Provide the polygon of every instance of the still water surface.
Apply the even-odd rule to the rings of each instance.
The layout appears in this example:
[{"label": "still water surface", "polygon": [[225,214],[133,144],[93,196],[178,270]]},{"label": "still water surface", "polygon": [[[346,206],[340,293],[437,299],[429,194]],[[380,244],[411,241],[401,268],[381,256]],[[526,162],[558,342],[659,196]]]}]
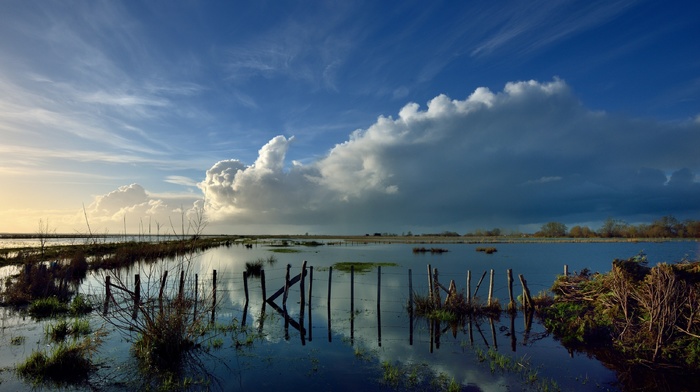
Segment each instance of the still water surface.
[{"label": "still water surface", "polygon": [[[414,293],[427,294],[428,277],[427,265],[437,268],[444,286],[454,279],[459,290],[465,290],[467,270],[472,272],[472,292],[481,274],[491,269],[495,272],[494,294],[504,306],[508,301],[506,269],[514,270],[516,295],[522,291],[517,280],[518,273],[524,275],[533,294],[548,289],[567,263],[571,272],[587,268],[593,271],[607,272],[614,258],[628,258],[644,252],[651,263],[698,260],[700,249],[697,242],[633,243],[544,243],[494,244],[498,251],[490,255],[476,251],[475,244],[435,244],[450,251],[442,254],[412,254],[413,244],[330,245],[315,247],[296,246],[297,253],[272,253],[272,247],[261,245],[248,249],[240,245],[207,250],[192,260],[192,271],[197,273],[200,293],[210,290],[213,270],[217,270],[217,322],[244,324],[266,336],[249,347],[235,348],[231,336],[225,336],[223,346],[203,355],[197,372],[206,372],[215,382],[208,387],[217,390],[367,390],[393,390],[384,379],[383,362],[402,369],[422,375],[424,384],[453,379],[469,391],[503,391],[536,390],[536,383],[547,382],[564,390],[591,391],[620,389],[616,373],[584,354],[569,352],[549,336],[537,321],[528,330],[521,312],[513,320],[505,314],[492,323],[487,319],[468,325],[450,326],[442,324],[437,334],[423,318],[411,320],[406,310],[410,269]],[[304,259],[313,270],[313,278],[307,277],[305,290],[310,290],[311,310],[305,309],[303,335],[292,325],[285,328],[285,318],[267,305],[262,319],[262,289],[260,279],[248,279],[249,301],[246,309],[242,274],[247,262],[275,255],[277,263],[265,266],[267,296],[283,286],[287,263],[293,276],[299,273]],[[109,333],[97,357],[101,365],[93,385],[105,390],[138,389],[140,380],[129,351],[129,339],[106,326]],[[0,349],[0,367],[8,369],[37,349],[44,349],[47,344],[43,338],[44,322],[37,322],[3,309]],[[528,372],[490,370],[489,360],[479,361],[479,353],[490,349],[526,365]],[[376,268],[366,274],[355,274],[353,287],[348,273],[327,268],[338,262],[397,263],[397,267],[382,267],[380,276]],[[10,369],[0,373],[0,390],[15,390],[28,388]],[[103,291],[103,276],[93,273],[81,286],[80,291],[98,297]],[[287,307],[290,319],[299,322],[301,309],[298,283],[290,291]],[[139,272],[146,277],[151,266],[142,266],[124,272],[127,277]],[[488,288],[488,274],[477,295],[485,299]],[[25,336],[25,344],[11,346],[10,341],[15,336]],[[98,327],[104,322],[94,315],[91,322]],[[537,374],[535,384],[527,381],[533,373]],[[274,301],[281,307],[281,297]]]}]

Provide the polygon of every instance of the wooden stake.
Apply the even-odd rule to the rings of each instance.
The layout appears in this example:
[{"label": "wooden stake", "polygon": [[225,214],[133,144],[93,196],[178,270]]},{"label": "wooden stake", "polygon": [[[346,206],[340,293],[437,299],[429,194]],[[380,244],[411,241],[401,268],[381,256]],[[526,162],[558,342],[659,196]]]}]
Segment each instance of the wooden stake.
[{"label": "wooden stake", "polygon": [[434,297],[433,280],[432,268],[430,264],[428,264],[427,267],[428,272],[429,294],[429,301],[433,302]]},{"label": "wooden stake", "polygon": [[111,278],[108,274],[105,278],[105,297],[103,313],[106,316],[108,312],[109,304],[109,300],[111,296]]},{"label": "wooden stake", "polygon": [[262,311],[264,311],[266,306],[267,301],[266,290],[266,283],[265,274],[264,270],[261,270],[261,286],[263,302],[262,303]]},{"label": "wooden stake", "polygon": [[135,274],[134,280],[135,278],[134,299],[134,308],[132,316],[132,318],[134,321],[137,317],[138,311],[140,304],[140,276],[139,274]]},{"label": "wooden stake", "polygon": [[215,312],[217,300],[216,296],[217,276],[217,271],[213,269],[213,276],[212,297],[212,311],[211,322],[214,323],[215,321]]},{"label": "wooden stake", "polygon": [[285,283],[283,297],[283,309],[287,310],[286,309],[286,303],[288,296],[289,285],[290,277],[290,271],[291,265],[287,264],[285,280]]},{"label": "wooden stake", "polygon": [[519,274],[519,278],[523,288],[523,305],[524,309],[531,309],[533,306],[529,288],[527,287],[527,283],[522,274]]},{"label": "wooden stake", "polygon": [[332,266],[329,268],[328,285],[327,309],[328,329],[328,342],[332,342],[331,316],[331,290],[332,270]]},{"label": "wooden stake", "polygon": [[381,309],[380,302],[381,294],[381,266],[378,266],[377,269],[378,273],[377,288],[377,317],[378,339],[378,346],[381,347]]},{"label": "wooden stake", "polygon": [[513,295],[513,284],[512,269],[507,269],[507,276],[509,295],[509,300],[508,311],[512,312],[516,310],[516,306]]},{"label": "wooden stake", "polygon": [[488,293],[487,306],[490,307],[492,303],[493,286],[494,282],[494,270],[492,269],[491,268],[490,273],[489,291]]},{"label": "wooden stake", "polygon": [[245,298],[245,303],[244,307],[248,307],[247,306],[249,302],[248,283],[248,273],[247,271],[243,271],[244,290]]},{"label": "wooden stake", "polygon": [[159,306],[159,310],[162,315],[163,309],[163,301],[162,296],[163,298],[163,293],[167,279],[168,271],[166,270],[163,275],[159,292],[159,298],[158,296]]},{"label": "wooden stake", "polygon": [[466,295],[467,305],[471,307],[471,271],[469,270],[467,271],[466,286]]},{"label": "wooden stake", "polygon": [[487,271],[484,271],[480,279],[477,284],[473,297],[476,298],[478,291],[482,282],[486,275]]}]

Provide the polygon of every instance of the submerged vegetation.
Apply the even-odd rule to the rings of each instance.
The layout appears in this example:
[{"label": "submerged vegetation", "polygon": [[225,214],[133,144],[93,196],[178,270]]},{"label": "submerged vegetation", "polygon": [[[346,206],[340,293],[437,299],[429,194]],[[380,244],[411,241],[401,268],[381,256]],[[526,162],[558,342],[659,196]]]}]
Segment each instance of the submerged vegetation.
[{"label": "submerged vegetation", "polygon": [[392,267],[398,266],[398,263],[386,262],[341,262],[333,264],[333,268],[343,272],[349,272],[352,270],[357,273],[366,273],[374,269],[379,266],[383,266]]}]

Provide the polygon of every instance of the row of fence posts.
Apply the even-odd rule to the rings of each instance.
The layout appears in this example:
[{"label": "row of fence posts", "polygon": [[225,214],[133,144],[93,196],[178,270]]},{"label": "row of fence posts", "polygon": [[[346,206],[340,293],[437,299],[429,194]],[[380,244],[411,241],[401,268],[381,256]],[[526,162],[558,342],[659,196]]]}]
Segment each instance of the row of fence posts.
[{"label": "row of fence posts", "polygon": [[[260,275],[263,301],[261,313],[265,314],[266,304],[270,304],[273,308],[285,317],[285,338],[289,339],[288,330],[290,324],[300,332],[302,344],[305,344],[306,330],[304,324],[305,306],[309,307],[308,324],[308,340],[312,341],[312,319],[311,314],[312,298],[310,294],[306,305],[305,278],[307,274],[307,262],[304,260],[301,273],[290,280],[291,265],[287,265],[284,286],[267,298],[265,273],[262,269]],[[134,276],[134,290],[113,284],[109,275],[105,276],[105,298],[103,312],[104,316],[108,315],[110,301],[114,301],[111,290],[116,288],[130,294],[134,302],[132,319],[136,319],[141,302],[140,285],[140,274]],[[437,306],[442,306],[440,290],[447,292],[448,299],[457,290],[453,280],[447,289],[439,281],[438,268],[433,269],[429,263],[428,268],[429,299]],[[300,315],[298,323],[290,319],[286,305],[290,288],[299,281],[300,284]],[[534,307],[530,291],[523,275],[518,276],[523,289],[522,302],[522,309],[526,316],[526,328],[528,332]],[[409,330],[409,343],[413,345],[414,294],[412,280],[412,269],[408,269],[408,292]],[[354,320],[355,316],[354,293],[354,266],[350,266],[350,343],[354,344]],[[471,306],[487,273],[485,270],[471,295],[471,270],[468,269],[466,279],[466,299],[468,306]],[[378,345],[381,346],[381,266],[377,266],[377,305]],[[331,296],[333,267],[329,267],[328,274],[327,305],[328,333],[328,341],[332,342],[331,323]],[[507,269],[509,300],[507,311],[514,317],[517,308],[513,294],[513,282],[512,269]],[[214,323],[216,316],[217,292],[217,271],[213,269],[212,282],[212,297],[211,322]],[[249,272],[243,271],[243,278],[245,299],[243,324],[244,325],[249,301],[248,280]],[[165,271],[161,279],[158,300],[159,311],[163,311],[163,294],[169,271]],[[494,278],[495,271],[491,268],[487,303],[487,307],[492,305]],[[182,300],[184,293],[185,272],[181,270],[177,297]],[[195,274],[194,313],[196,318],[198,299],[198,274]],[[309,266],[309,293],[312,292],[313,276],[313,266]],[[282,309],[273,301],[282,294]],[[564,275],[568,276],[568,266],[564,264]],[[470,317],[469,333],[472,340],[471,323]],[[433,333],[431,324],[431,352]],[[261,329],[264,317],[261,317]]]}]

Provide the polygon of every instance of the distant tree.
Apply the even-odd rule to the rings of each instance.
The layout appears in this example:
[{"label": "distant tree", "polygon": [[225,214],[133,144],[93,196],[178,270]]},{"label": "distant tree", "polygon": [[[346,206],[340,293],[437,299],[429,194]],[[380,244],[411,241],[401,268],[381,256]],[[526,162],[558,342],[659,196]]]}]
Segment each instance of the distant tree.
[{"label": "distant tree", "polygon": [[540,230],[536,235],[543,237],[566,237],[567,229],[566,225],[560,222],[548,222],[543,225]]},{"label": "distant tree", "polygon": [[595,232],[592,230],[587,226],[581,226],[577,225],[577,226],[572,227],[569,232],[569,237],[576,238],[592,238],[596,236]]},{"label": "distant tree", "polygon": [[599,231],[599,235],[604,238],[609,238],[622,237],[624,229],[627,227],[627,223],[621,220],[614,219],[609,217],[603,224]]},{"label": "distant tree", "polygon": [[679,230],[683,231],[682,226],[678,220],[674,217],[669,215],[670,216],[665,216],[653,222],[651,226],[653,231],[657,237],[677,237]]}]

